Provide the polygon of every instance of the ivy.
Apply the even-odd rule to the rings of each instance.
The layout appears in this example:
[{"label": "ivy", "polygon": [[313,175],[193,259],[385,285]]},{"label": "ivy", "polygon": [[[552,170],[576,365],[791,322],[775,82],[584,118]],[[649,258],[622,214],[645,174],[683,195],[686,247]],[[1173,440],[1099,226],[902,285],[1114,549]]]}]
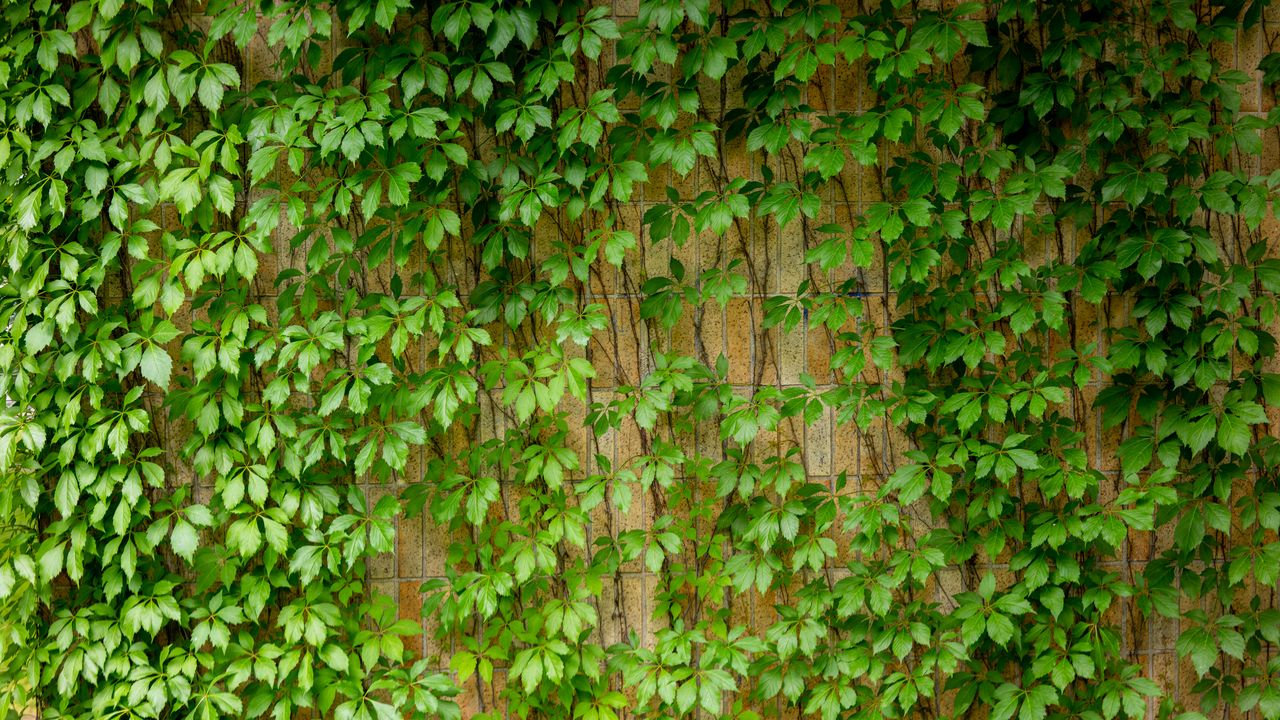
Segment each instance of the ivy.
[{"label": "ivy", "polygon": [[[1279,52],[1235,51],[1244,37],[1275,44],[1265,1],[1130,3],[723,3],[640,0],[632,17],[586,2],[236,2],[41,1],[0,6],[0,391],[0,705],[53,718],[693,717],[1201,719],[1230,712],[1279,719],[1280,446],[1276,441],[1276,219]],[[427,524],[441,568],[391,588],[385,566]]]}]

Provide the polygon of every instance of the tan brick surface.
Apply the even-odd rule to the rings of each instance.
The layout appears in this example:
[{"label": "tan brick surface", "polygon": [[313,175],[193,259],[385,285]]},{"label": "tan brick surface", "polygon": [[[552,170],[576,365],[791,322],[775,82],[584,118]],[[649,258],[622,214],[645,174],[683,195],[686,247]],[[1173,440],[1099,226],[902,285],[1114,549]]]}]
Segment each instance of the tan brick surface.
[{"label": "tan brick surface", "polygon": [[[841,344],[827,329],[802,322],[792,334],[763,328],[763,298],[776,293],[789,294],[807,277],[834,284],[848,275],[843,268],[826,275],[803,265],[804,251],[814,243],[813,223],[795,223],[780,233],[774,219],[737,223],[724,237],[699,236],[681,248],[668,241],[655,245],[639,220],[649,203],[664,201],[668,183],[688,197],[713,186],[722,171],[719,163],[703,163],[685,179],[657,171],[617,213],[617,221],[639,238],[643,247],[628,256],[621,272],[600,263],[585,289],[588,301],[606,304],[612,325],[594,336],[585,352],[599,373],[591,383],[593,401],[607,401],[620,386],[638,383],[653,366],[651,345],[687,353],[712,366],[722,353],[729,360],[729,380],[743,396],[759,385],[796,386],[806,373],[824,390],[834,381],[830,358]],[[773,439],[782,447],[798,446],[810,480],[828,483],[847,473],[850,493],[872,493],[899,462],[908,444],[900,429],[879,418],[865,432],[825,411],[814,425],[782,427]],[[448,648],[434,637],[431,618],[421,618],[420,584],[445,574],[449,533],[427,517],[401,519],[394,552],[369,561],[369,576],[398,600],[401,617],[423,620],[424,633],[407,641],[410,649],[447,665]],[[639,287],[650,275],[665,274],[672,256],[684,264],[689,283],[707,269],[726,266],[734,257],[749,261],[751,282],[746,294],[731,298],[723,308],[712,302],[697,311],[687,305],[679,322],[669,332],[655,333],[639,317]],[[607,582],[599,602],[601,625],[594,639],[609,645],[636,631],[649,646],[663,622],[653,618],[652,603],[658,580],[637,561],[626,563],[618,577]],[[1124,632],[1126,652],[1145,658],[1148,673],[1167,688],[1186,693],[1197,681],[1194,671],[1173,652],[1179,622],[1157,616],[1139,623],[1130,605],[1117,601],[1112,611]],[[1091,405],[1103,378],[1095,372],[1089,386],[1072,398],[1093,466],[1109,474],[1102,494],[1114,493],[1120,429],[1103,429]],[[844,225],[867,204],[882,199],[879,169],[861,167],[850,161],[823,208],[830,221]],[[816,75],[807,92],[815,108],[847,110],[864,107],[870,97],[861,67],[842,64]],[[621,468],[645,451],[641,431],[629,419],[620,430],[596,438],[576,431],[569,442],[583,462],[578,478],[595,469],[594,455],[600,452]],[[1129,302],[1118,298],[1098,307],[1077,301],[1068,311],[1078,345],[1106,341],[1105,329],[1128,323]],[[593,537],[646,528],[655,516],[651,498],[636,487],[630,512],[608,517],[604,505],[590,515]],[[872,268],[858,272],[860,286],[867,292],[865,319],[881,334],[891,321],[882,256]],[[1167,528],[1153,534],[1135,534],[1117,567],[1128,578],[1172,542]],[[776,615],[774,604],[786,599],[750,594],[728,598],[734,619],[762,631]],[[305,251],[288,249],[293,231],[283,219],[276,240],[277,253],[261,258],[264,272],[305,265]],[[1242,37],[1237,47],[1223,50],[1247,70],[1276,45],[1261,29]],[[470,682],[460,699],[466,716],[493,708],[507,676],[500,670],[482,693]],[[473,430],[460,429],[456,442],[467,443],[502,435],[505,422],[486,398]],[[722,163],[729,176],[759,177],[758,161],[738,141],[730,144]],[[256,42],[244,53],[245,77],[254,82],[271,77],[271,52]],[[449,280],[469,288],[477,273],[464,259],[465,244],[449,241]],[[1273,93],[1256,80],[1242,89],[1242,111],[1265,112],[1275,103]],[[1064,241],[1036,239],[1034,262],[1071,255],[1080,239],[1067,233]],[[934,594],[944,604],[969,587],[959,570],[941,573]],[[541,226],[534,253],[545,257],[561,230],[550,216]],[[490,510],[493,517],[515,512],[522,487],[504,482],[504,500]],[[716,426],[698,428],[696,450],[714,457],[719,453]],[[430,448],[410,463],[404,482],[420,481],[437,450]],[[1280,167],[1280,142],[1268,135],[1262,171]],[[519,340],[499,322],[489,328],[495,339],[516,346]],[[1280,228],[1269,218],[1258,236],[1277,246]],[[260,283],[258,300],[274,312],[273,285]],[[987,560],[1006,585],[1012,580],[1001,557]],[[835,566],[855,558],[845,542],[840,542]],[[372,486],[367,489],[370,503],[397,488]],[[619,0],[614,8],[621,14],[635,14],[637,3]],[[161,429],[180,438],[187,421],[179,420]],[[161,223],[170,231],[179,228],[171,209]],[[570,420],[580,425],[586,408],[574,405]],[[370,287],[387,287],[389,277],[369,278]],[[1275,588],[1257,590],[1274,606]],[[191,315],[182,312],[174,321],[188,328]],[[409,362],[422,363],[420,348]],[[843,538],[838,521],[832,536]],[[280,181],[292,180],[282,168]],[[868,363],[871,378],[879,372]]]}]

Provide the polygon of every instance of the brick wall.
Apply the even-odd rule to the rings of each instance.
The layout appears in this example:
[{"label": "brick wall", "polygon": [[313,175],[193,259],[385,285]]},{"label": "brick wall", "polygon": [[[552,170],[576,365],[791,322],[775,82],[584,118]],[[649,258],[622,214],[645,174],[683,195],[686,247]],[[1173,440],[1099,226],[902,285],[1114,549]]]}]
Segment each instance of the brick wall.
[{"label": "brick wall", "polygon": [[[817,225],[842,223],[882,196],[879,171],[852,163],[830,184],[820,218],[780,231],[773,219],[738,223],[722,237],[700,236],[681,246],[652,242],[640,220],[647,208],[665,201],[669,184],[687,198],[734,177],[761,179],[761,154],[747,152],[740,139],[717,161],[702,160],[686,178],[657,171],[617,213],[617,219],[641,241],[619,270],[598,262],[584,297],[607,306],[612,324],[583,350],[599,372],[591,387],[592,400],[611,398],[619,386],[637,383],[654,365],[652,348],[690,354],[711,366],[722,353],[728,359],[730,380],[740,392],[759,386],[794,387],[806,373],[822,387],[832,384],[831,356],[838,343],[831,331],[803,323],[791,333],[762,329],[764,298],[790,293],[817,268],[801,261]],[[875,488],[896,465],[909,443],[900,429],[880,419],[865,434],[852,423],[837,423],[829,409],[814,425],[787,424],[756,443],[768,448],[799,448],[810,481],[834,484],[840,473],[848,474],[848,493]],[[398,600],[401,617],[421,620],[424,631],[411,647],[447,667],[451,648],[434,638],[432,617],[421,618],[421,583],[445,576],[449,533],[422,516],[400,520],[395,554],[378,557],[368,569],[374,587]],[[689,306],[671,332],[659,332],[639,317],[640,287],[649,275],[666,275],[672,259],[684,265],[688,278],[740,259],[750,279],[747,293],[735,296],[722,308],[712,301],[696,312]],[[1112,610],[1125,635],[1126,649],[1165,689],[1184,696],[1197,679],[1193,669],[1173,652],[1179,623],[1157,617],[1149,621],[1120,601]],[[648,639],[660,625],[650,610],[657,579],[635,560],[606,586],[600,602],[599,642],[614,644],[633,631]],[[446,444],[419,449],[399,484],[365,484],[371,502],[425,476],[432,457],[503,434],[509,422],[487,397],[476,422],[452,428]],[[1280,16],[1271,11],[1271,24],[1242,36],[1224,59],[1255,78],[1242,89],[1242,110],[1261,116],[1273,108],[1276,97],[1260,83],[1257,60],[1280,47]],[[869,103],[863,68],[840,65],[821,71],[808,88],[807,102],[818,110],[861,110]],[[1104,382],[1099,376],[1069,403],[1086,434],[1090,461],[1112,480],[1111,493],[1119,486],[1117,454],[1118,430],[1104,431],[1090,403]],[[629,420],[620,432],[596,436],[577,426],[570,443],[584,461],[578,479],[595,470],[595,455],[607,456],[616,468],[641,453],[640,430]],[[1106,342],[1104,328],[1125,323],[1128,303],[1117,297],[1097,308],[1080,302],[1069,312],[1078,338]],[[305,264],[305,248],[289,249],[294,231],[284,219],[276,241],[277,255],[262,258],[257,301],[273,309],[274,271]],[[858,272],[868,321],[883,332],[895,308],[880,256],[871,269]],[[653,497],[640,491],[626,516],[594,513],[589,538],[645,527],[654,519]],[[243,54],[226,45],[224,60],[240,64],[247,86],[273,76],[275,61],[262,30]],[[1170,525],[1152,536],[1134,534],[1113,567],[1129,578],[1172,541]],[[776,616],[774,606],[786,597],[730,594],[726,599],[737,618],[762,632]],[[451,277],[465,293],[480,276],[477,248],[454,239],[448,249]],[[547,213],[539,226],[534,260],[552,251],[550,239],[582,231],[563,217]],[[481,696],[470,683],[463,697],[464,715],[493,708],[506,677],[501,669]],[[688,439],[686,453],[720,457],[719,427],[704,426]],[[941,604],[972,585],[958,570],[942,573],[933,591]],[[171,460],[179,466],[184,423],[164,423],[165,412],[154,413],[162,433],[168,433]],[[714,122],[723,118],[720,86],[702,89],[703,113]],[[1258,172],[1280,169],[1280,137],[1270,132]],[[1044,257],[1072,258],[1075,239],[1068,234],[1059,241],[1044,242]],[[504,481],[502,500],[490,512],[514,514],[521,487]],[[638,10],[634,0],[614,3],[620,25]],[[498,323],[489,332],[515,348],[523,341]],[[1280,224],[1272,218],[1262,232],[1280,252]],[[586,68],[597,85],[613,60],[608,50],[599,66]],[[370,290],[386,290],[387,276],[377,273],[362,279]],[[1276,587],[1252,589],[1271,607],[1277,607]],[[176,232],[182,227],[171,208],[163,214],[163,229]],[[843,544],[831,571],[836,574],[851,555]],[[1215,233],[1229,251],[1235,243],[1227,228]],[[585,418],[585,407],[566,398],[575,419]],[[993,558],[988,566],[1009,577],[1003,558]],[[737,77],[725,79],[730,106]],[[279,181],[289,183],[288,169],[281,167]],[[927,511],[920,511],[920,527],[926,527]],[[779,174],[793,172],[782,164],[774,170]]]}]

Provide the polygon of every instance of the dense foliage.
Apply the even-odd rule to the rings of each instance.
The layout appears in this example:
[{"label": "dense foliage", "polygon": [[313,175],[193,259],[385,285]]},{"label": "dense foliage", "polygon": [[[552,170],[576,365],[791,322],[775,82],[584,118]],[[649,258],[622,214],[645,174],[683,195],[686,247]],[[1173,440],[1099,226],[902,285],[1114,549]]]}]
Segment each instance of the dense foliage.
[{"label": "dense foliage", "polygon": [[[354,0],[168,5],[162,0],[5,1],[0,22],[0,356],[7,407],[0,415],[0,707],[39,707],[45,718],[459,717],[459,688],[484,700],[475,711],[540,718],[769,717],[791,707],[810,717],[1133,718],[1200,719],[1232,708],[1280,719],[1280,445],[1265,432],[1280,395],[1274,361],[1280,262],[1261,229],[1275,218],[1280,111],[1244,113],[1280,81],[1280,54],[1234,62],[1235,43],[1264,24],[1263,2],[1003,0],[988,4],[640,1],[634,18],[579,2]],[[423,626],[368,582],[369,560],[393,549],[397,518],[418,515],[448,531],[446,576],[423,586],[423,613],[446,653],[439,663],[405,648]],[[699,336],[728,303],[759,357],[796,337],[830,348],[830,367],[788,378],[758,359],[747,368]],[[869,447],[887,427],[908,443],[828,481],[809,469],[805,428],[823,423]],[[1176,654],[1193,669],[1180,691],[1157,679],[1122,629],[1177,620]],[[654,580],[649,629],[606,642],[626,572]]]}]

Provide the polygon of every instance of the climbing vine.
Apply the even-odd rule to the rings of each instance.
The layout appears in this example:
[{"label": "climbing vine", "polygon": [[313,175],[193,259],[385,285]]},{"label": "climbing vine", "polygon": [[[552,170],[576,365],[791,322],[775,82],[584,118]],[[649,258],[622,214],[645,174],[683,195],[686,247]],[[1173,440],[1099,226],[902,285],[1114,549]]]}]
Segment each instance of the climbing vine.
[{"label": "climbing vine", "polygon": [[[0,3],[0,387],[0,706],[56,718],[734,717],[1206,720],[1240,712],[1280,719],[1280,457],[1276,352],[1280,52],[1274,15],[1260,0],[1113,2],[637,2],[338,0],[334,2],[39,0]],[[441,572],[417,589],[422,612],[372,578],[407,521],[440,531]]]}]

